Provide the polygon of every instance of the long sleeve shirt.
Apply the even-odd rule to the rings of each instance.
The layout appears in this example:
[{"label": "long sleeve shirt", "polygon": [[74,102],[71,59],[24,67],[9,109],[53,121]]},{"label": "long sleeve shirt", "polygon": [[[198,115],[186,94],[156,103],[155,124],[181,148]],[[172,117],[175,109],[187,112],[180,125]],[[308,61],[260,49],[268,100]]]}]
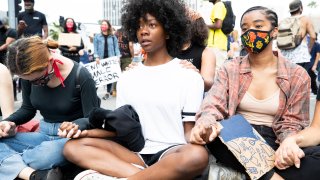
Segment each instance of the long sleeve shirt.
[{"label": "long sleeve shirt", "polygon": [[[286,60],[282,56],[278,56],[278,70],[276,80],[276,82],[281,90],[279,100],[279,107],[273,121],[272,127],[277,137],[277,142],[282,142],[288,135],[296,133],[309,125],[309,113],[310,91],[310,79],[306,71],[301,67]],[[208,125],[214,124],[215,122],[229,117],[235,114],[238,106],[248,89],[253,78],[253,76],[248,58],[248,55],[246,57],[227,62],[217,73],[213,86],[206,96],[196,117],[196,123],[204,123]]]},{"label": "long sleeve shirt", "polygon": [[22,105],[16,112],[9,116],[6,120],[14,122],[18,125],[25,123],[32,119],[35,115],[37,110],[39,110],[44,119],[44,121],[52,123],[60,123],[66,121],[74,121],[78,119],[84,118],[89,116],[89,114],[94,107],[100,107],[100,101],[97,95],[95,87],[95,83],[90,74],[85,68],[82,68],[79,74],[79,78],[80,90],[76,87],[76,75],[79,64],[75,63],[74,67],[70,73],[66,78],[64,82],[65,87],[60,86],[53,88],[46,86],[33,86],[30,82],[26,80],[22,80],[22,96],[23,100]]}]

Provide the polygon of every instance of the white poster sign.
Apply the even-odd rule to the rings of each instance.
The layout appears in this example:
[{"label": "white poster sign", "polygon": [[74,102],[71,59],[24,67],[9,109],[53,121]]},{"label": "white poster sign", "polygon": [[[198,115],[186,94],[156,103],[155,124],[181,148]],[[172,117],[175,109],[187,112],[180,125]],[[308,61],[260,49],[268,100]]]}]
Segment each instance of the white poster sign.
[{"label": "white poster sign", "polygon": [[98,64],[95,62],[88,63],[84,65],[83,66],[87,68],[87,69],[91,74],[96,83],[96,87],[99,87],[108,84],[118,81],[119,78],[121,74],[121,70],[119,62],[120,62],[120,58],[116,56],[108,58],[104,59],[101,59],[99,64]]},{"label": "white poster sign", "polygon": [[81,44],[81,36],[80,34],[72,33],[61,33],[60,32],[58,41],[59,45],[74,46],[80,46]]}]

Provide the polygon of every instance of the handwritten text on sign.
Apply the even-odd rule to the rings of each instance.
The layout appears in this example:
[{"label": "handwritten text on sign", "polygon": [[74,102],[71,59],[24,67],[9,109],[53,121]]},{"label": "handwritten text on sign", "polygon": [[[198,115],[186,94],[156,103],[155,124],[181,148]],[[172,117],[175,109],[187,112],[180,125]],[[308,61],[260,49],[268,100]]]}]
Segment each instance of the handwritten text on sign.
[{"label": "handwritten text on sign", "polygon": [[97,62],[92,62],[84,65],[84,67],[86,67],[91,74],[96,83],[96,87],[97,87],[108,84],[118,81],[119,78],[121,74],[121,71],[119,61],[120,61],[119,57],[115,56],[113,57],[112,57],[100,60],[100,64],[95,63]]}]

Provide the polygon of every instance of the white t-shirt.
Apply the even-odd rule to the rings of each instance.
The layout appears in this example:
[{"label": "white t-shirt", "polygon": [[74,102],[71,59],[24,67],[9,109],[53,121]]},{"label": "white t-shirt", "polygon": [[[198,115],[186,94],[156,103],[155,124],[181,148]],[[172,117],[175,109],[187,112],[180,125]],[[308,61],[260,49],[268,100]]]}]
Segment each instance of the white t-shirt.
[{"label": "white t-shirt", "polygon": [[141,63],[136,67],[123,73],[117,84],[117,107],[127,104],[131,104],[138,114],[142,128],[143,134],[146,141],[145,146],[140,153],[143,154],[153,154],[170,146],[178,144],[187,144],[184,135],[183,121],[195,121],[194,116],[199,109],[203,97],[204,87],[204,83],[199,73],[182,67],[179,59],[173,59],[173,60],[165,64],[157,66],[146,66]]}]

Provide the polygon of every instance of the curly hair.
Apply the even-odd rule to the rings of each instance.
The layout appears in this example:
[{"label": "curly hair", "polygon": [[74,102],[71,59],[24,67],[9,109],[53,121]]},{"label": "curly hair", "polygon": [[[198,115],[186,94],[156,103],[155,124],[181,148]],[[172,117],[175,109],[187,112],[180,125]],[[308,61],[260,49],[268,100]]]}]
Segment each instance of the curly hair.
[{"label": "curly hair", "polygon": [[130,39],[137,43],[137,38],[136,33],[139,27],[139,18],[146,18],[146,15],[149,14],[155,17],[159,23],[163,26],[164,30],[169,37],[166,43],[167,49],[170,55],[173,55],[180,50],[185,42],[187,42],[189,34],[188,29],[190,22],[186,15],[186,10],[184,2],[181,0],[126,0],[123,7],[121,11],[122,12],[121,21],[122,25],[124,29],[127,33]]},{"label": "curly hair", "polygon": [[192,21],[191,24],[191,42],[196,44],[200,46],[205,46],[207,45],[208,33],[208,29],[206,24],[203,18],[201,17],[197,19]]}]

